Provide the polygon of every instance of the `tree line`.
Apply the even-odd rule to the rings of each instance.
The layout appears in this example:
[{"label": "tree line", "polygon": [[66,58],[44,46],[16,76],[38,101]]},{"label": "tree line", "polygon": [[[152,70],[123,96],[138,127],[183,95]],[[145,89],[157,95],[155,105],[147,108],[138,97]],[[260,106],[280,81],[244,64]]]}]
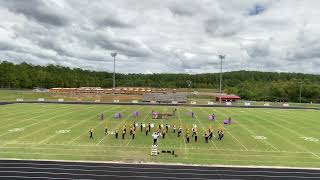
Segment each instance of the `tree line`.
[{"label": "tree line", "polygon": [[[227,72],[223,73],[223,91],[227,93],[237,94],[243,99],[261,101],[279,101],[300,102],[300,91],[301,93],[301,102],[320,102],[320,75],[305,74],[299,73],[284,73],[268,72],[246,71],[236,71],[232,72]],[[39,87],[43,88],[64,87],[82,87],[86,86],[108,88],[112,87],[113,74],[109,72],[101,72],[65,67],[57,65],[40,66],[26,63],[16,64],[6,61],[0,62],[0,88],[28,88]],[[168,88],[188,88],[189,81],[192,88],[202,88],[219,89],[219,83],[220,73],[190,74],[172,74],[168,73],[156,74],[126,74],[116,73],[116,85],[124,87],[145,87]]]}]

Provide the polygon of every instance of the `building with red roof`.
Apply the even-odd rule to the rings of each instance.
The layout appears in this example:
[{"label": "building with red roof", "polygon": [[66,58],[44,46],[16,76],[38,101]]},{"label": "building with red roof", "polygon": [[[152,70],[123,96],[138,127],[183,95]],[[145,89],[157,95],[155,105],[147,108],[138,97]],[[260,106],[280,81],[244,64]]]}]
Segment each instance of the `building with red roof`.
[{"label": "building with red roof", "polygon": [[222,102],[231,101],[229,102],[237,101],[241,99],[239,96],[233,95],[217,95],[216,97],[216,101],[220,101],[220,97]]}]

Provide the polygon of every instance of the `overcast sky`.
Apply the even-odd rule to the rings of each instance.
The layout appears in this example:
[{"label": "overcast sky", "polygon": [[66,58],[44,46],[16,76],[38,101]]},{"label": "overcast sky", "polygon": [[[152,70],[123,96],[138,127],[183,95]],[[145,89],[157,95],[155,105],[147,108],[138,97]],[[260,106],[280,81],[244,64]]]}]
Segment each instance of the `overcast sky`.
[{"label": "overcast sky", "polygon": [[118,52],[116,67],[118,72],[131,73],[179,73],[203,73],[219,71],[219,61],[217,54],[225,54],[224,69],[228,71],[241,70],[248,70],[315,73],[320,75],[320,0],[167,0],[66,0],[0,0],[0,59],[18,63],[25,61],[30,63],[43,65],[52,64],[102,71],[113,71],[113,61],[110,53],[114,51]]}]

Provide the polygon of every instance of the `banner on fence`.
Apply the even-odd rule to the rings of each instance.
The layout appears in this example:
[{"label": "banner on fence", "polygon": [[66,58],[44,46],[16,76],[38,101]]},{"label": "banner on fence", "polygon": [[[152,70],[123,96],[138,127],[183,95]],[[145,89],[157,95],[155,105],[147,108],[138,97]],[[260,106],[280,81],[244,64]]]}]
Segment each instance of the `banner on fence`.
[{"label": "banner on fence", "polygon": [[38,98],[38,102],[42,102],[46,100],[43,98]]}]

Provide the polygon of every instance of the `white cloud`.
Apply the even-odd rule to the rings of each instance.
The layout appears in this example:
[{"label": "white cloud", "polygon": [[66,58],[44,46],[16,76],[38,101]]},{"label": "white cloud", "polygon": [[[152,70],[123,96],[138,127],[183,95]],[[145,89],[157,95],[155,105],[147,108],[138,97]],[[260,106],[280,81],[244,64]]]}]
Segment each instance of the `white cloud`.
[{"label": "white cloud", "polygon": [[219,60],[217,55],[221,53],[228,55],[224,63],[224,69],[228,71],[245,69],[250,70],[320,73],[317,67],[320,63],[320,28],[319,21],[320,13],[318,9],[320,2],[316,0],[221,0],[216,1],[208,0],[195,1],[191,0],[141,0],[137,1],[121,0],[111,2],[99,0],[93,1],[32,0],[28,1],[10,0],[0,0],[0,59],[16,62],[25,61],[36,64],[57,64],[94,70],[103,70],[112,71],[112,58],[109,53],[117,50],[117,70],[126,73],[183,72],[191,73],[214,72],[219,71]]}]

